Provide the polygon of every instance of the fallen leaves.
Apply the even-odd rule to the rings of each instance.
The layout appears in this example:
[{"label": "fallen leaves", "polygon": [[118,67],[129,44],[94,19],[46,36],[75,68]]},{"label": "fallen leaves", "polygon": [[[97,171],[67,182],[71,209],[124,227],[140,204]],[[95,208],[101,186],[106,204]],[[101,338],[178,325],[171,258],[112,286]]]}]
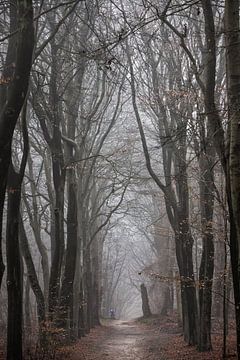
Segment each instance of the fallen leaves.
[{"label": "fallen leaves", "polygon": [[[181,330],[178,326],[174,316],[163,317],[159,316],[148,319],[148,321],[140,319],[134,322],[117,322],[103,326],[94,328],[87,336],[81,339],[74,345],[60,349],[58,353],[57,359],[62,360],[66,359],[71,360],[148,360],[218,360],[222,359],[222,337],[220,325],[215,323],[218,333],[213,334],[212,338],[213,348],[213,352],[199,353],[196,348],[186,345],[181,334]],[[231,326],[227,340],[227,354],[229,359],[237,359],[236,354],[236,339],[234,334],[234,330]]]}]

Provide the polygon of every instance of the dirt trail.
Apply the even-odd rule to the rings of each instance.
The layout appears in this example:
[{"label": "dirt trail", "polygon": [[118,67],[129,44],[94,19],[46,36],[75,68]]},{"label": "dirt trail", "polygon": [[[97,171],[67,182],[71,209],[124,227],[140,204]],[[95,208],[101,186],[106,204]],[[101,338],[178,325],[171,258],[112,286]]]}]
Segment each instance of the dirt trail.
[{"label": "dirt trail", "polygon": [[157,333],[152,330],[146,329],[140,326],[133,322],[116,322],[112,327],[113,332],[109,339],[107,339],[103,345],[103,349],[104,349],[108,359],[112,358],[117,360],[132,359],[160,359],[160,345],[159,332]]},{"label": "dirt trail", "polygon": [[156,329],[152,329],[141,324],[134,322],[113,321],[109,325],[94,329],[88,336],[80,341],[74,348],[68,359],[75,360],[131,360],[165,360],[161,353],[161,349],[167,341],[169,335],[165,334],[160,334]]},{"label": "dirt trail", "polygon": [[[160,317],[162,316],[156,316],[149,319],[141,319],[134,321],[127,322],[121,321],[108,321],[102,326],[92,329],[90,333],[75,344],[68,348],[64,347],[65,351],[56,359],[63,360],[218,360],[222,358],[222,342],[221,323],[217,322],[214,325],[215,332],[212,337],[213,348],[213,352],[199,353],[195,347],[189,346],[184,342],[181,331],[174,316]],[[227,352],[230,359],[236,359],[236,340],[234,326],[230,323],[229,333],[227,341]]]}]

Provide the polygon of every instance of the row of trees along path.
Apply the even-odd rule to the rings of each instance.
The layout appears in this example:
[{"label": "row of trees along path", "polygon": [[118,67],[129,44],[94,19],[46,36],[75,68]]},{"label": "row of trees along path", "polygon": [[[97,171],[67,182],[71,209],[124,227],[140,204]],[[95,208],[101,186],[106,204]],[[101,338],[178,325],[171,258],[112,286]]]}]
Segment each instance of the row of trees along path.
[{"label": "row of trees along path", "polygon": [[[235,0],[222,3],[202,0],[197,3],[147,0],[130,3],[124,0],[111,2],[94,0],[50,1],[13,0],[0,3],[0,35],[1,59],[0,98],[0,281],[2,296],[1,307],[6,309],[1,318],[3,330],[7,327],[7,360],[22,360],[28,331],[23,332],[23,326],[34,327],[36,335],[32,341],[45,353],[59,336],[67,343],[82,337],[100,322],[100,317],[117,301],[116,290],[126,276],[133,287],[140,289],[140,284],[126,272],[126,254],[120,254],[119,245],[114,244],[117,260],[114,267],[106,256],[107,240],[116,232],[121,243],[121,224],[128,227],[133,218],[140,218],[142,209],[133,206],[138,203],[134,196],[146,190],[152,197],[150,207],[157,208],[152,189],[165,207],[165,220],[174,238],[172,246],[175,250],[181,291],[178,303],[181,312],[184,340],[202,351],[212,351],[211,328],[216,237],[215,219],[220,216],[224,231],[224,261],[223,280],[224,316],[226,321],[227,286],[228,262],[231,266],[234,298],[238,358],[240,355],[240,202],[240,160],[239,156],[240,76],[239,1]],[[160,236],[147,231],[147,226],[142,233],[155,250],[155,258],[160,262],[162,249],[159,245]],[[201,253],[200,267],[193,257],[194,245]],[[199,210],[194,225],[191,204]],[[36,321],[30,311],[36,306]],[[192,198],[193,190],[197,193],[197,202]],[[154,277],[162,280],[161,273]]]}]

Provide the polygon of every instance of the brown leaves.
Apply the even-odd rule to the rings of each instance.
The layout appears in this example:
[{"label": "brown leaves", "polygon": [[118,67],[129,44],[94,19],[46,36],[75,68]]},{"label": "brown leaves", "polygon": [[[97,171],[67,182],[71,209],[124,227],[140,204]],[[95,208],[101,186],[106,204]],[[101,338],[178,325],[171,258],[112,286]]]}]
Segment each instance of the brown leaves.
[{"label": "brown leaves", "polygon": [[0,80],[0,85],[7,85],[8,84],[13,80],[12,77],[1,77]]},{"label": "brown leaves", "polygon": [[[171,340],[165,349],[164,354],[166,360],[211,360],[218,360],[222,358],[222,336],[213,336],[212,342],[213,344],[213,351],[201,353],[194,347],[189,346],[184,342],[183,337],[177,336],[171,339]],[[235,347],[236,341],[235,337],[229,336],[227,341],[228,345],[228,349],[227,354],[232,359],[237,359]]]},{"label": "brown leaves", "polygon": [[[104,326],[94,328],[89,335],[81,339],[74,346],[62,347],[58,353],[57,359],[60,360],[66,359],[73,360],[120,360],[126,359],[137,360],[158,360],[162,359],[167,360],[218,360],[222,358],[222,343],[221,324],[216,324],[219,333],[212,336],[213,352],[199,353],[196,348],[188,346],[184,341],[176,321],[176,316],[168,316],[166,317],[160,316],[158,317],[153,317],[147,322],[142,321],[125,323],[117,323],[117,326]],[[229,324],[230,328],[227,340],[227,353],[230,359],[237,359],[236,354],[236,340],[232,324]]]}]

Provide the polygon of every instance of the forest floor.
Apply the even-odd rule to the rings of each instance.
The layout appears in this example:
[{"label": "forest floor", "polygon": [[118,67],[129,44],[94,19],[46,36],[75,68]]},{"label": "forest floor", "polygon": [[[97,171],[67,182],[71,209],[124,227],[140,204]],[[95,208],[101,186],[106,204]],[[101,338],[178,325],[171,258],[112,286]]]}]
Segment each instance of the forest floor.
[{"label": "forest floor", "polygon": [[94,328],[86,337],[82,339],[71,348],[69,349],[64,349],[64,354],[60,358],[64,359],[67,351],[67,358],[73,360],[131,360],[135,359],[148,360],[164,360],[165,358],[161,356],[162,348],[168,342],[169,335],[163,333],[159,338],[159,333],[155,326],[151,326],[134,321],[128,321],[130,322],[115,320],[117,321],[109,321],[108,324],[103,326]]},{"label": "forest floor", "polygon": [[[103,326],[94,328],[91,333],[72,346],[61,350],[58,357],[59,359],[80,360],[173,360],[218,360],[222,359],[222,335],[220,329],[220,324],[216,323],[213,332],[212,340],[214,350],[209,353],[201,353],[197,352],[196,348],[188,346],[184,343],[181,331],[178,327],[174,318],[168,317],[154,317],[147,320],[140,319],[127,322],[118,320],[105,322]],[[236,359],[235,342],[234,332],[230,329],[227,341],[227,354],[229,359]]]},{"label": "forest floor", "polygon": [[[162,316],[153,316],[152,318],[146,319],[138,319],[130,321],[108,320],[102,321],[102,326],[97,326],[86,336],[70,346],[65,346],[58,349],[56,355],[55,347],[43,356],[41,353],[36,352],[29,356],[24,356],[24,360],[48,360],[52,359],[59,360],[161,360],[221,360],[223,339],[222,332],[222,324],[218,321],[213,321],[212,332],[212,337],[213,351],[206,353],[199,353],[195,347],[188,346],[183,340],[182,332],[178,325],[174,316],[160,317]],[[233,321],[229,321],[229,333],[227,339],[227,355],[226,359],[232,360],[237,359],[236,354],[236,338],[234,332],[234,325]],[[5,359],[5,345],[2,337],[0,334],[0,360]]]}]

